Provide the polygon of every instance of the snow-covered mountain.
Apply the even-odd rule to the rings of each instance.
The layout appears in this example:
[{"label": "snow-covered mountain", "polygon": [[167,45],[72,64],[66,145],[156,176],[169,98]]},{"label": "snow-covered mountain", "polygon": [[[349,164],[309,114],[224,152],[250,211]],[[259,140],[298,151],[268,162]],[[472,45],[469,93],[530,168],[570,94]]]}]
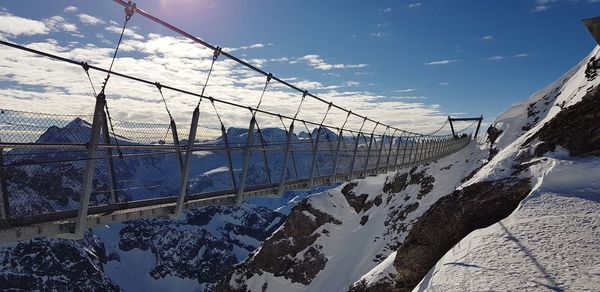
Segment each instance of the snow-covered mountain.
[{"label": "snow-covered mountain", "polygon": [[[599,287],[600,199],[600,82],[590,60],[600,57],[600,49],[596,48],[589,56],[559,79],[521,103],[514,105],[494,120],[485,137],[454,154],[430,163],[307,193],[286,193],[282,199],[256,198],[238,207],[208,207],[190,211],[180,220],[146,219],[92,229],[80,240],[41,239],[0,246],[0,288],[38,290],[259,291],[372,291],[557,290],[595,290]],[[228,182],[223,155],[201,153],[192,170],[192,189],[205,191],[224,187]],[[31,173],[23,172],[22,190],[11,190],[11,197],[26,193],[39,194],[21,200],[22,207],[38,204],[52,209],[62,205],[40,192],[44,184],[35,185]],[[179,175],[160,173],[164,160],[119,165],[133,180],[162,179]],[[227,133],[230,143],[246,143],[247,130],[231,128]],[[263,129],[264,137],[270,141],[285,141],[285,130]],[[253,169],[253,184],[266,181],[264,169]],[[325,132],[323,139],[335,141],[337,133]],[[35,172],[49,175],[58,169],[42,169]],[[272,168],[281,173],[281,166],[274,157]],[[319,161],[325,170],[329,161],[322,156]],[[292,139],[307,139],[307,133],[300,133]],[[83,121],[74,121],[72,126],[87,127]],[[251,158],[259,162],[263,159],[259,152]],[[145,192],[124,194],[136,198]],[[49,134],[61,136],[58,127]],[[207,143],[224,143],[218,139]]]},{"label": "snow-covered mountain", "polygon": [[310,197],[293,209],[285,223],[226,278],[219,284],[222,291],[407,291],[414,289],[419,291],[512,290],[598,290],[599,284],[600,251],[600,192],[600,89],[593,66],[587,65],[600,56],[597,47],[589,56],[558,80],[535,94],[526,101],[511,107],[497,118],[487,132],[487,140],[475,143],[455,154],[422,166],[364,180],[358,180]]}]

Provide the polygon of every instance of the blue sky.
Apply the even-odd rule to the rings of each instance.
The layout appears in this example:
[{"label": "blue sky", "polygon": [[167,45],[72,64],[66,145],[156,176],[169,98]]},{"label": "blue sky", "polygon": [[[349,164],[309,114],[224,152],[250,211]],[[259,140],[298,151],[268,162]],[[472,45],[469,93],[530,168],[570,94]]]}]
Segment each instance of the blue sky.
[{"label": "blue sky", "polygon": [[[137,1],[138,6],[211,43],[233,49],[233,54],[243,57],[280,77],[287,77],[324,97],[386,122],[406,124],[407,128],[423,130],[435,127],[435,123],[414,127],[418,115],[435,116],[438,124],[447,113],[492,118],[514,103],[522,100],[556,79],[587,55],[596,44],[580,21],[584,18],[598,16],[600,0],[448,1],[297,1],[275,0],[253,1],[165,0],[160,1]],[[49,51],[55,50],[78,59],[99,59],[98,64],[104,64],[116,39],[115,28],[121,25],[123,14],[122,8],[111,1],[22,1],[1,1],[0,34],[4,39],[25,44],[33,44]],[[146,46],[153,38],[177,36],[136,14],[130,24],[131,32],[125,39],[132,42],[120,56],[154,62],[153,51]],[[0,75],[5,86],[16,85],[22,91],[27,80],[5,72]],[[15,29],[17,18],[37,21],[46,26],[46,31],[38,27],[29,31],[23,26]],[[34,106],[20,91],[14,99],[4,98],[11,107]],[[121,70],[147,75],[141,64],[137,71],[134,67],[122,66]],[[119,115],[124,118],[144,118],[144,112],[137,115],[128,110]],[[165,60],[174,60],[179,54],[160,51]],[[84,92],[64,88],[60,91],[75,96]],[[49,86],[36,79],[30,85]],[[226,96],[235,96],[234,92],[216,91]],[[224,73],[216,77],[225,80],[231,76]],[[257,89],[246,82],[242,89]],[[64,105],[68,111],[77,110],[71,105]],[[123,108],[127,106],[127,96],[123,95]],[[240,86],[223,81],[222,86]],[[250,105],[253,100],[235,100]],[[128,104],[133,108],[140,106],[132,101]],[[251,78],[246,75],[233,75],[237,78]],[[170,61],[164,67],[168,69],[174,63]],[[223,70],[234,69],[223,64]],[[273,107],[281,104],[274,100]],[[97,52],[101,58],[94,58]]]}]

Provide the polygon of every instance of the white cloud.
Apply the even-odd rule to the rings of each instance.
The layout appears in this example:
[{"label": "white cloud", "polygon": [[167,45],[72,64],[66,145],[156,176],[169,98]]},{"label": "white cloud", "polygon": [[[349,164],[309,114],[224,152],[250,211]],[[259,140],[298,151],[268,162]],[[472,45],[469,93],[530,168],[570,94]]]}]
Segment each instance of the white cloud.
[{"label": "white cloud", "polygon": [[376,26],[376,27],[381,28],[381,27],[385,27],[389,24],[386,22],[384,23],[378,23]]},{"label": "white cloud", "polygon": [[247,46],[243,46],[235,48],[225,48],[224,50],[228,52],[232,52],[242,50],[253,49],[258,48],[262,48],[265,46],[262,44],[258,43],[256,44],[249,45]]},{"label": "white cloud", "polygon": [[386,8],[381,11],[388,13],[386,12],[391,12],[392,10],[392,8]]},{"label": "white cloud", "polygon": [[68,22],[61,16],[53,16],[51,17],[43,20],[47,27],[52,31],[60,31],[73,32],[77,32],[77,26],[74,24]]},{"label": "white cloud", "polygon": [[425,63],[425,64],[429,66],[434,65],[444,65],[453,63],[460,62],[460,60],[454,59],[445,59],[447,60],[443,60],[433,61]]},{"label": "white cloud", "polygon": [[372,76],[373,74],[372,72],[368,72],[358,71],[359,72],[355,72],[354,75],[357,76]]},{"label": "white cloud", "polygon": [[[132,37],[132,38],[140,40],[145,38],[144,37],[138,34],[132,29],[126,28],[124,31],[124,36]],[[114,26],[116,25],[112,25],[105,28],[105,30],[106,30],[113,33],[120,34],[122,30],[122,27]]]},{"label": "white cloud", "polygon": [[423,96],[393,96],[391,98],[397,99],[401,99],[418,100],[426,99],[429,97]]},{"label": "white cloud", "polygon": [[517,58],[527,57],[531,55],[532,54],[526,53],[520,53],[522,54],[517,54],[512,57]]},{"label": "white cloud", "polygon": [[95,25],[104,24],[105,22],[105,21],[98,17],[82,13],[78,15],[79,20],[84,24],[87,25]]},{"label": "white cloud", "polygon": [[501,56],[498,55],[494,56],[486,58],[486,60],[490,61],[494,61],[503,60],[504,58],[504,56]]},{"label": "white cloud", "polygon": [[[7,108],[40,112],[88,114],[93,110],[94,100],[85,76],[79,67],[61,63],[9,48],[0,47],[0,79],[18,85],[1,88],[2,104]],[[134,37],[123,39],[122,50],[137,52],[136,57],[118,55],[115,64],[116,71],[194,92],[198,92],[202,86],[211,63],[212,51],[183,38],[153,34],[143,37],[132,28],[127,34]],[[309,90],[336,104],[381,121],[413,131],[428,132],[443,123],[446,118],[438,106],[422,103],[423,97],[402,95],[390,98],[355,88],[361,84],[353,80],[330,84],[290,77],[285,78],[300,88]],[[114,76],[107,86],[107,96],[113,119],[165,123],[169,121],[155,87],[140,84]],[[260,95],[266,78],[223,57],[214,64],[214,69],[206,90],[206,94],[237,104],[255,106]],[[26,46],[58,54],[77,60],[84,60],[101,67],[108,67],[114,50],[113,45],[103,45],[102,28],[96,27],[91,41],[95,41],[96,45],[50,39],[43,42],[25,43]],[[292,116],[296,109],[302,94],[284,87],[276,82],[272,82],[267,89],[261,108]],[[164,89],[163,92],[176,121],[183,127],[189,124],[191,113],[197,102],[197,97],[181,94]],[[216,103],[227,127],[234,126],[247,127],[249,112],[237,108]],[[297,60],[305,63],[316,69],[327,71],[344,68],[363,68],[367,64],[329,64],[318,55],[307,55]],[[317,121],[327,109],[327,105],[312,99],[307,99],[303,105],[299,118]],[[202,126],[217,126],[218,122],[209,103],[202,103]],[[325,124],[340,126],[345,118],[345,113],[332,108]],[[281,126],[278,118],[260,114],[258,118],[263,127]],[[91,70],[89,74],[98,89],[106,74]],[[348,127],[359,127],[363,120],[352,117],[348,122]],[[289,58],[253,59],[257,62],[271,61],[288,62]],[[120,26],[106,31],[120,33]]]},{"label": "white cloud", "polygon": [[449,82],[441,82],[437,84],[440,86],[446,86],[450,84]]},{"label": "white cloud", "polygon": [[416,3],[412,3],[407,6],[408,8],[412,9],[416,9],[421,8],[422,4],[423,3],[417,2]]},{"label": "white cloud", "polygon": [[[579,0],[535,0],[533,8],[529,11],[532,13],[538,13],[549,9],[557,5],[552,5],[555,4],[559,4],[560,2],[567,3],[571,2],[569,3],[579,2]],[[587,0],[588,3],[596,3],[600,2],[600,0]]]},{"label": "white cloud", "polygon": [[78,8],[74,6],[66,6],[68,7],[64,8],[63,12],[66,13],[74,13],[78,11]]},{"label": "white cloud", "polygon": [[[363,68],[367,66],[367,64],[330,64],[328,63],[318,55],[306,55],[298,59],[295,63],[299,61],[303,61],[307,62],[309,66],[313,67],[314,69],[325,70],[338,69],[359,68]],[[294,64],[294,61],[289,62]]]},{"label": "white cloud", "polygon": [[398,89],[393,91],[397,93],[403,93],[414,92],[417,90],[413,88],[409,88],[407,89]]},{"label": "white cloud", "polygon": [[493,38],[494,37],[490,35],[486,35],[486,36],[481,37],[481,40],[492,40]]},{"label": "white cloud", "polygon": [[47,34],[51,31],[44,22],[36,20],[25,18],[19,17],[3,11],[0,15],[0,32],[8,35],[14,37],[21,35],[30,35]]},{"label": "white cloud", "polygon": [[378,38],[382,38],[388,35],[388,33],[380,32],[374,32],[370,33],[370,36]]}]

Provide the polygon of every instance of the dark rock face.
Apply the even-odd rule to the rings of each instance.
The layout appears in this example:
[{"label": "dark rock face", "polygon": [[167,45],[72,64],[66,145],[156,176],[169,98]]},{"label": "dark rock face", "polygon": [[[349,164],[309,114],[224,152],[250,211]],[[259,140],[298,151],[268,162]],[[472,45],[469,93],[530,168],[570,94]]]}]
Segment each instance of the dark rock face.
[{"label": "dark rock face", "polygon": [[380,281],[372,285],[367,285],[366,281],[362,280],[349,288],[348,292],[393,292],[397,291],[392,281],[391,280],[387,281]]},{"label": "dark rock face", "polygon": [[112,283],[110,279],[103,273],[103,264],[113,256],[105,254],[103,243],[87,232],[84,240],[68,240],[54,239],[34,240],[17,243],[13,246],[7,246],[0,248],[0,290],[27,291],[39,290],[44,291],[119,291],[119,287]]},{"label": "dark rock face", "polygon": [[[256,253],[250,256],[250,259],[238,266],[233,273],[241,278],[236,279],[243,288],[244,277],[248,278],[257,273],[268,272],[272,273],[276,276],[282,276],[296,283],[309,284],[312,280],[325,266],[327,259],[320,251],[320,245],[313,245],[318,237],[329,235],[324,228],[321,233],[315,232],[322,226],[328,223],[341,224],[338,220],[331,216],[313,208],[308,201],[303,201],[292,210],[283,226],[269,238],[263,242],[261,249]],[[216,290],[223,291],[236,291],[226,283],[220,283]],[[304,255],[298,259],[297,255],[304,250]]]},{"label": "dark rock face", "polygon": [[159,279],[169,275],[185,278],[201,279],[209,283],[216,281],[219,276],[227,272],[237,261],[234,255],[223,251],[228,251],[232,249],[231,243],[220,240],[202,229],[194,230],[178,230],[172,227],[153,220],[139,220],[129,224],[120,231],[121,238],[119,248],[125,251],[137,248],[144,250],[150,249],[156,258],[156,264],[150,273],[153,278]]},{"label": "dark rock face", "polygon": [[487,129],[488,139],[490,141],[490,145],[493,146],[493,145],[497,139],[502,133],[503,131],[500,129],[493,127],[495,126],[491,126]]},{"label": "dark rock face", "polygon": [[[235,264],[239,262],[233,252],[236,245],[250,252],[257,247],[247,242],[243,242],[238,238],[249,237],[254,239],[258,242],[263,240],[280,226],[272,223],[282,221],[283,215],[269,209],[258,207],[250,212],[245,211],[241,208],[210,206],[204,208],[188,212],[184,221],[177,221],[157,218],[131,221],[120,232],[119,248],[125,252],[135,248],[152,251],[156,259],[156,264],[149,274],[157,280],[169,275],[183,278],[198,279],[198,283],[205,283],[209,289],[224,276],[229,273]],[[224,216],[229,217],[229,222],[224,223],[220,234],[214,234],[201,227],[210,223],[213,217]]]},{"label": "dark rock face", "polygon": [[256,271],[260,270],[274,273],[277,276],[283,276],[294,282],[309,284],[314,276],[325,266],[326,260],[325,256],[313,247],[308,248],[310,252],[305,253],[304,258],[301,262],[289,257],[294,257],[309,246],[313,244],[320,235],[319,233],[314,233],[317,229],[327,223],[342,224],[338,220],[327,214],[321,212],[315,209],[306,201],[295,207],[283,227],[270,238],[263,243],[261,250],[268,251],[257,253],[248,264],[248,268]]},{"label": "dark rock face", "polygon": [[569,150],[570,154],[574,156],[587,156],[600,155],[600,127],[592,125],[600,125],[600,87],[595,87],[588,91],[581,101],[576,104],[564,109],[560,112],[551,120],[542,127],[539,132],[526,142],[527,143],[537,137],[548,144],[542,149],[536,151],[536,155],[542,155],[546,151],[550,151],[554,148],[552,144],[559,145]]},{"label": "dark rock face", "polygon": [[[529,179],[516,180],[512,179],[499,180],[476,183],[442,198],[420,217],[409,232],[404,242],[400,245],[394,263],[398,273],[393,289],[397,291],[410,291],[447,251],[469,233],[476,229],[486,227],[508,216],[531,190]],[[384,291],[382,290],[371,290],[367,291]]]},{"label": "dark rock face", "polygon": [[352,182],[354,183],[349,183],[345,185],[341,191],[350,206],[354,209],[357,214],[363,211],[369,210],[374,204],[377,206],[381,205],[382,199],[381,194],[371,201],[367,201],[369,194],[362,194],[357,196],[353,190],[353,188],[357,186],[358,182]]},{"label": "dark rock face", "polygon": [[427,174],[425,168],[417,172],[418,167],[414,167],[407,173],[397,174],[391,182],[385,184],[383,188],[383,192],[388,192],[387,203],[389,203],[394,196],[394,194],[399,193],[406,189],[407,186],[412,185],[420,185],[421,188],[419,194],[417,195],[417,199],[420,199],[429,193],[433,188],[433,184],[435,180],[433,176]]}]

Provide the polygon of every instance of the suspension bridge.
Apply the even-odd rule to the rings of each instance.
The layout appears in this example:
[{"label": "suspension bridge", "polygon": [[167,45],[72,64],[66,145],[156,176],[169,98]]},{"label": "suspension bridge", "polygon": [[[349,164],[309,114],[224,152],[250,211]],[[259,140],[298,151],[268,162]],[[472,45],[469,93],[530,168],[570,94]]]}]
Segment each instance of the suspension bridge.
[{"label": "suspension bridge", "polygon": [[[125,19],[109,68],[90,64],[3,40],[0,45],[81,68],[89,82],[95,100],[93,114],[71,114],[67,115],[0,109],[0,242],[11,242],[39,237],[81,238],[86,228],[150,217],[180,217],[183,210],[211,205],[236,205],[249,198],[260,196],[280,196],[287,191],[311,190],[316,187],[380,174],[430,162],[457,152],[477,137],[482,118],[448,118],[440,128],[430,133],[417,133],[401,129],[362,115],[321,98],[251,64],[154,16],[131,3],[114,0],[125,7]],[[212,51],[211,63],[202,87],[198,92],[112,70],[127,26],[134,14],[138,14]],[[169,118],[165,123],[144,123],[112,118],[108,105],[111,94],[106,85],[116,77],[131,83],[155,86]],[[252,107],[205,94],[215,63],[220,58],[226,58],[264,77],[258,104]],[[299,99],[295,114],[287,115],[260,108],[263,97],[272,82],[298,93]],[[189,124],[176,123],[165,97],[166,90],[197,99]],[[299,115],[307,98],[321,103],[326,109],[320,120],[301,119]],[[248,113],[247,127],[225,127],[231,120],[219,113],[219,109],[227,108]],[[211,108],[218,126],[211,126],[200,114],[200,105]],[[345,117],[342,124],[336,125],[326,121],[332,111],[342,112]],[[106,74],[101,88],[97,92],[90,71]],[[261,127],[268,119],[278,121],[282,127]],[[455,122],[473,122],[463,129],[455,130]],[[348,123],[350,118],[361,120],[355,126]],[[446,125],[450,126],[451,133],[441,134]]]}]

